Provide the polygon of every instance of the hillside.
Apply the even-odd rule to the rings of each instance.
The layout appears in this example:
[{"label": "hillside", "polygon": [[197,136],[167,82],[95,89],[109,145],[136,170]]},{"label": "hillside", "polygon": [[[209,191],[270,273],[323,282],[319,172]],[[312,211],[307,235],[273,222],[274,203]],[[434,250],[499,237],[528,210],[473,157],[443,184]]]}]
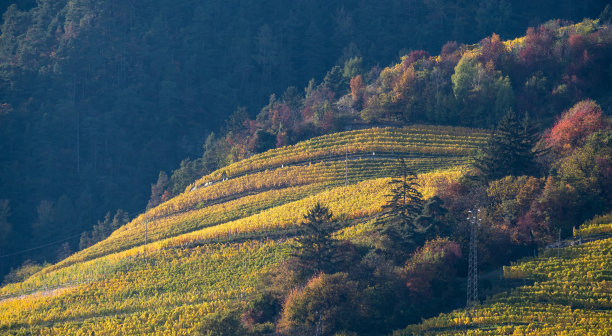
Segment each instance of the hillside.
[{"label": "hillside", "polygon": [[[364,71],[359,56],[331,69],[320,84],[312,80],[303,93],[292,86],[281,96],[272,95],[255,119],[242,107],[229,117],[218,135],[211,134],[204,143],[201,158],[183,160],[171,176],[161,171],[145,212],[130,219],[124,211],[110,212],[87,231],[65,232],[75,220],[84,229],[84,219],[74,209],[93,211],[97,198],[120,203],[123,198],[112,200],[113,188],[87,185],[87,178],[107,179],[95,171],[109,169],[123,178],[115,181],[133,203],[140,192],[131,188],[133,164],[96,165],[107,153],[96,127],[84,128],[91,142],[81,144],[81,123],[77,122],[76,146],[89,146],[93,166],[81,166],[81,149],[77,147],[77,176],[79,203],[72,203],[70,195],[42,200],[28,216],[36,220],[12,233],[11,201],[0,198],[0,239],[7,241],[18,232],[35,231],[42,249],[64,242],[53,264],[27,263],[9,273],[0,291],[0,334],[19,335],[142,335],[362,335],[438,333],[581,333],[606,334],[609,330],[610,212],[612,208],[612,129],[609,62],[612,49],[610,22],[610,5],[598,20],[585,19],[576,25],[558,20],[528,30],[525,37],[504,41],[496,33],[472,45],[446,43],[438,57],[421,50],[408,53],[396,64]],[[487,299],[474,310],[465,310],[465,282],[474,261],[470,225],[478,225],[478,267]],[[154,121],[176,123],[172,111],[180,106],[164,100],[167,108],[142,116],[148,122],[134,123],[155,134]],[[147,155],[130,157],[140,165],[167,152],[172,146],[167,134],[156,139],[164,149],[138,142]],[[69,0],[66,19],[94,7]],[[94,36],[69,25],[57,35]],[[40,239],[54,230],[62,239],[47,245]],[[34,13],[51,13],[51,3],[41,0]],[[96,21],[108,29],[110,22],[87,16],[79,28]],[[80,119],[81,109],[64,100],[59,106],[71,107]],[[72,253],[70,242],[80,236],[79,251]],[[95,99],[82,99],[79,107],[96,106]],[[41,56],[52,64],[61,52]],[[115,10],[115,4],[96,3],[106,10]],[[21,15],[12,6],[12,22]],[[25,187],[17,194],[27,198],[29,188]],[[14,60],[34,67],[25,57]],[[11,104],[2,106],[14,118]],[[59,163],[49,150],[47,160]],[[27,256],[35,251],[22,246]],[[164,79],[160,88],[172,87]],[[17,188],[18,180],[6,182]],[[173,65],[180,68],[180,56]]]},{"label": "hillside", "polygon": [[[0,201],[0,257],[0,275],[30,259],[37,263],[53,262],[86,245],[79,242],[80,233],[90,231],[109,213],[132,218],[145,208],[151,187],[161,171],[174,176],[166,188],[174,196],[198,178],[224,166],[272,148],[293,144],[320,135],[340,131],[350,123],[400,125],[419,123],[491,128],[509,107],[520,113],[527,112],[545,128],[556,114],[584,98],[596,99],[603,107],[610,106],[608,66],[610,9],[603,11],[608,1],[550,0],[533,1],[519,0],[351,1],[248,2],[236,0],[204,3],[187,0],[167,1],[15,0],[0,2],[2,21],[0,40]],[[515,43],[499,48],[505,38]]]},{"label": "hillside", "polygon": [[[472,310],[459,310],[436,317],[394,333],[394,335],[505,335],[513,334],[530,335],[608,335],[612,330],[612,272],[612,240],[609,222],[587,226],[579,231],[582,239],[574,241],[577,245],[563,248],[551,248],[544,251],[539,257],[525,259],[504,268],[504,279],[525,279],[534,283],[516,288],[509,292],[489,298]],[[579,244],[593,238],[588,232],[593,232],[593,227],[598,227],[597,234],[605,234],[609,237]]]},{"label": "hillside", "polygon": [[[207,314],[245,305],[254,295],[258,276],[287,259],[295,245],[292,240],[304,211],[318,200],[327,204],[346,226],[355,227],[342,235],[359,236],[373,229],[371,218],[380,212],[387,199],[389,176],[393,176],[398,157],[404,157],[409,167],[421,173],[418,178],[424,195],[431,198],[438,186],[458,178],[478,146],[486,139],[486,132],[464,128],[414,126],[406,128],[370,129],[337,133],[260,154],[203,177],[183,193],[141,215],[116,231],[107,239],[33,275],[23,282],[5,286],[0,291],[0,332],[11,334],[26,333],[33,330],[42,334],[69,334],[94,332],[98,334],[131,334],[175,332],[193,334],[201,318]],[[148,241],[144,246],[146,228]]]}]

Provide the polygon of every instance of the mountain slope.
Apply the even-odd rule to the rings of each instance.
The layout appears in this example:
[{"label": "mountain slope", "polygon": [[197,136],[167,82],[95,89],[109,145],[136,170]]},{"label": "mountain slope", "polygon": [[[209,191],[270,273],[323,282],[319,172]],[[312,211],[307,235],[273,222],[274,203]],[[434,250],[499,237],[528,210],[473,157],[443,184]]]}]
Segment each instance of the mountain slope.
[{"label": "mountain slope", "polygon": [[400,129],[370,129],[337,133],[261,154],[204,177],[182,194],[150,210],[116,231],[105,240],[37,273],[21,283],[7,285],[0,290],[0,333],[18,334],[32,330],[46,334],[68,334],[93,331],[97,334],[131,334],[176,332],[193,335],[198,327],[196,322],[208,313],[243,306],[248,298],[253,297],[257,277],[289,257],[304,211],[318,201],[328,205],[345,226],[359,226],[343,235],[368,232],[370,218],[380,213],[389,193],[388,183],[397,166],[397,158],[404,157],[410,168],[420,172],[421,193],[430,198],[439,185],[458,179],[462,174],[461,167],[470,162],[470,157],[486,138],[486,132],[464,128],[413,126]]}]

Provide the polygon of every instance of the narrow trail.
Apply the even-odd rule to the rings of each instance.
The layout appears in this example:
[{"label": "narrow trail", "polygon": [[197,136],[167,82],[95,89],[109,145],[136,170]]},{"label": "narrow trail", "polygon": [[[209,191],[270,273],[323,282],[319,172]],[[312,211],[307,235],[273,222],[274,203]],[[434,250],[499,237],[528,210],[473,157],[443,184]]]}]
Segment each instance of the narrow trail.
[{"label": "narrow trail", "polygon": [[38,297],[48,297],[58,295],[64,291],[82,284],[90,282],[91,281],[83,281],[79,282],[70,282],[62,284],[55,286],[50,286],[42,288],[24,292],[17,295],[10,295],[0,296],[0,303],[7,301],[24,299],[29,297],[33,298]]},{"label": "narrow trail", "polygon": [[549,244],[545,246],[545,250],[577,246],[590,242],[612,238],[612,234],[599,234],[601,235],[591,236],[586,238],[570,239],[566,239],[555,243]]}]

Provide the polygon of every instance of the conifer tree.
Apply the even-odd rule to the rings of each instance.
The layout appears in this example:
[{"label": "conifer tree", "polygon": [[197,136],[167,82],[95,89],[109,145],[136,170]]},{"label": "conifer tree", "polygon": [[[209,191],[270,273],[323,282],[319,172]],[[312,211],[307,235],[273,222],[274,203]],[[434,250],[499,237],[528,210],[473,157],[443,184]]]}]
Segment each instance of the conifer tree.
[{"label": "conifer tree", "polygon": [[535,160],[535,153],[533,149],[537,140],[537,134],[534,127],[530,123],[527,115],[521,122],[511,109],[499,122],[496,129],[491,135],[485,146],[480,152],[476,158],[475,166],[480,172],[483,179],[487,181],[495,180],[510,175],[514,176],[529,175],[537,175],[537,166]]},{"label": "conifer tree", "polygon": [[429,228],[420,226],[415,220],[422,213],[423,207],[423,198],[421,193],[417,189],[418,184],[416,175],[408,169],[404,160],[400,158],[397,177],[390,181],[391,189],[390,200],[382,207],[389,212],[381,219],[384,221],[383,234],[387,235],[399,245],[399,248],[406,250],[419,244],[424,233]]},{"label": "conifer tree", "polygon": [[422,209],[423,204],[422,195],[416,188],[418,184],[416,175],[413,172],[409,171],[404,160],[400,159],[399,161],[398,176],[390,181],[389,183],[392,187],[390,196],[392,197],[383,208],[388,209],[391,215],[398,218],[402,222],[406,224],[410,222],[420,214]]},{"label": "conifer tree", "polygon": [[300,246],[298,251],[294,255],[297,259],[297,263],[305,275],[310,275],[322,272],[330,272],[333,268],[336,260],[336,242],[330,237],[336,228],[336,222],[333,218],[333,214],[328,208],[317,202],[304,216],[305,221],[302,224],[303,235],[296,239]]},{"label": "conifer tree", "polygon": [[448,211],[443,205],[444,203],[440,197],[434,196],[426,201],[423,207],[421,214],[417,217],[415,219],[416,226],[421,228],[426,237],[425,240],[438,236],[442,237],[450,234],[451,229],[442,218]]}]

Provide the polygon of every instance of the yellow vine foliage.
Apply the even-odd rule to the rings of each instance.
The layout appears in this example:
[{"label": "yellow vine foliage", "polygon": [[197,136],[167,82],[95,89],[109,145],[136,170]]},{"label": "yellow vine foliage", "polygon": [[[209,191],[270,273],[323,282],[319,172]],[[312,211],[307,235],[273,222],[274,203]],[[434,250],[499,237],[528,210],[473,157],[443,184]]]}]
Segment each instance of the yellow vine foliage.
[{"label": "yellow vine foliage", "polygon": [[612,335],[612,283],[609,270],[612,269],[612,237],[558,250],[548,250],[539,257],[526,260],[504,268],[505,278],[527,278],[536,280],[533,285],[519,287],[509,292],[489,299],[482,305],[470,311],[459,310],[433,318],[394,333],[394,335],[500,335],[509,334],[532,335]]}]

